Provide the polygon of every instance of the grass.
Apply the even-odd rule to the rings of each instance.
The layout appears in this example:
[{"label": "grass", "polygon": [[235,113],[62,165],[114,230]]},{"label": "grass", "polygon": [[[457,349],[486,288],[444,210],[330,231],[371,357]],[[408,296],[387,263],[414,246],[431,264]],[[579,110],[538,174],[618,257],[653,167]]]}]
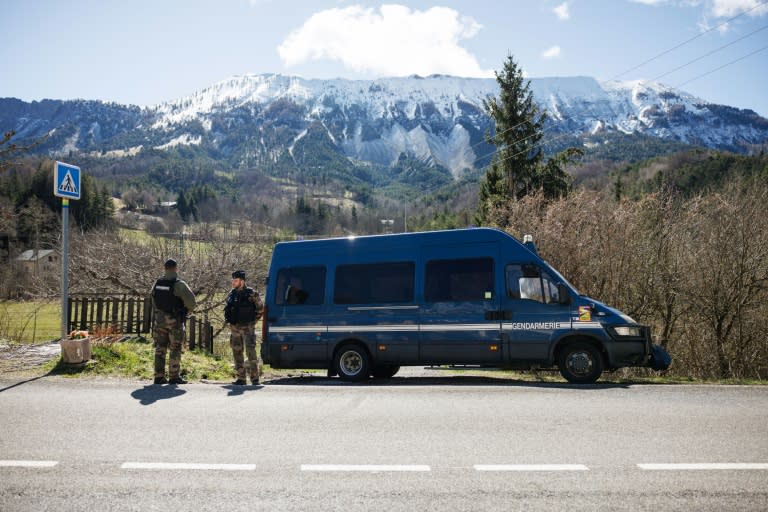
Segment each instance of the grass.
[{"label": "grass", "polygon": [[8,301],[0,301],[0,338],[5,338],[17,343],[35,343],[59,339],[61,334],[61,302],[50,302],[28,301],[24,302]]},{"label": "grass", "polygon": [[[141,338],[134,338],[123,342],[97,342],[92,345],[92,358],[89,362],[79,365],[66,364],[59,358],[46,363],[43,368],[48,374],[75,377],[93,376],[149,380],[153,378],[154,358],[154,349],[151,341]],[[185,351],[182,356],[182,375],[190,381],[210,380],[215,381],[227,381],[233,379],[233,371],[229,362],[196,350],[194,351]]]},{"label": "grass", "polygon": [[[99,377],[149,380],[153,378],[154,349],[150,340],[139,337],[120,342],[98,342],[92,345],[92,361],[79,365],[64,364],[60,357],[45,364],[41,370],[47,374],[76,378],[83,377]],[[603,375],[596,385],[669,384],[748,385],[765,385],[766,381],[746,379],[710,380],[699,380],[684,376],[660,375],[642,370],[627,369]],[[207,381],[218,382],[230,382],[234,377],[231,358],[213,356],[197,350],[185,351],[182,357],[182,375],[191,382]],[[557,371],[519,371],[473,368],[452,368],[436,366],[434,376],[447,377],[457,376],[472,377],[484,377],[501,381],[508,380],[525,383],[566,384]],[[273,370],[265,364],[265,375],[270,378],[288,377],[306,372],[301,370]]]}]

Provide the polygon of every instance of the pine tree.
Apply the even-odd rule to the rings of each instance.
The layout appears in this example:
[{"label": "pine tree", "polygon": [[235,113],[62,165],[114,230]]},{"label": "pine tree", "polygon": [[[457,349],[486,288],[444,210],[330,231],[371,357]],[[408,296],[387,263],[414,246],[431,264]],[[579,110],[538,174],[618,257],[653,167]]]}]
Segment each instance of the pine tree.
[{"label": "pine tree", "polygon": [[180,191],[177,197],[177,210],[182,220],[185,222],[189,219],[190,211],[186,196],[184,192]]},{"label": "pine tree", "polygon": [[544,134],[543,127],[547,117],[546,112],[542,112],[534,101],[529,81],[524,79],[522,71],[510,54],[505,62],[502,71],[495,73],[500,89],[499,98],[492,97],[482,103],[495,124],[495,132],[486,138],[488,142],[496,146],[497,150],[480,188],[477,221],[482,224],[487,222],[489,213],[494,207],[498,207],[509,201],[515,201],[535,192],[542,192],[546,198],[563,197],[570,189],[570,177],[563,168],[583,152],[576,148],[569,148],[544,162],[542,144]]},{"label": "pine tree", "polygon": [[[495,123],[495,132],[492,137],[488,137],[488,142],[497,146],[497,152],[494,156],[491,169],[495,172],[500,172],[504,179],[504,195],[511,200],[519,199],[532,192],[537,188],[537,176],[543,155],[539,143],[543,136],[543,124],[547,115],[539,111],[530,88],[530,82],[524,79],[522,71],[518,66],[513,57],[509,54],[501,72],[495,73],[500,89],[499,98],[493,97],[483,101],[484,107]],[[502,190],[494,190],[492,195],[499,194]]]}]

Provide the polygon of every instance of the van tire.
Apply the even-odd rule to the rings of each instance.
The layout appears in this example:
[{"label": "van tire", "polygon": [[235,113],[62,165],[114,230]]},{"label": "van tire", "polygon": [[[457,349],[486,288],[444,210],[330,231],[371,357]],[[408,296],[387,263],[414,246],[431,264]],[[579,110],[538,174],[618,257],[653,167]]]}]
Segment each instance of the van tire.
[{"label": "van tire", "polygon": [[400,370],[400,366],[395,365],[376,365],[373,370],[372,375],[374,378],[387,379],[392,377]]},{"label": "van tire", "polygon": [[354,344],[347,344],[338,349],[334,358],[334,366],[339,376],[342,380],[353,381],[361,381],[367,379],[370,374],[370,359],[366,350],[361,346]]},{"label": "van tire", "polygon": [[598,348],[589,343],[583,342],[575,342],[567,345],[560,350],[558,357],[558,367],[562,376],[569,382],[575,384],[590,384],[596,382],[602,374],[604,365],[602,356]]}]

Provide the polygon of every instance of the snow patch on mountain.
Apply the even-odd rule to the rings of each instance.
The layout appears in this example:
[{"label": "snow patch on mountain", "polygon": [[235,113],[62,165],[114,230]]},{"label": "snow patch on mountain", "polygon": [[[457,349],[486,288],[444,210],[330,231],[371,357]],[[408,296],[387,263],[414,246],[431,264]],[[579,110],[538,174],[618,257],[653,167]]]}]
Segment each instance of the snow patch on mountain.
[{"label": "snow patch on mountain", "polygon": [[190,134],[183,134],[171,140],[164,144],[154,147],[154,149],[161,150],[167,149],[181,145],[200,145],[202,141],[202,137],[198,135],[199,136],[194,136]]}]

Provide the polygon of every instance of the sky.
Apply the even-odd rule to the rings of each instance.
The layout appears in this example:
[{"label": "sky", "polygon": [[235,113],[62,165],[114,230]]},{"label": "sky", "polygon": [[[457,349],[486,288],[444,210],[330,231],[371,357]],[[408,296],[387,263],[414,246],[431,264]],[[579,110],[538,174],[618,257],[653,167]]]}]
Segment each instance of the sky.
[{"label": "sky", "polygon": [[364,79],[391,76],[443,74],[472,77],[493,77],[510,54],[529,78],[587,76],[602,80],[653,80],[690,93],[710,102],[751,109],[768,118],[768,0],[393,0],[389,2],[321,0],[0,0],[0,97],[13,97],[28,101],[46,99],[90,99],[146,106],[183,97],[235,75],[274,73],[324,79],[337,78]]}]

